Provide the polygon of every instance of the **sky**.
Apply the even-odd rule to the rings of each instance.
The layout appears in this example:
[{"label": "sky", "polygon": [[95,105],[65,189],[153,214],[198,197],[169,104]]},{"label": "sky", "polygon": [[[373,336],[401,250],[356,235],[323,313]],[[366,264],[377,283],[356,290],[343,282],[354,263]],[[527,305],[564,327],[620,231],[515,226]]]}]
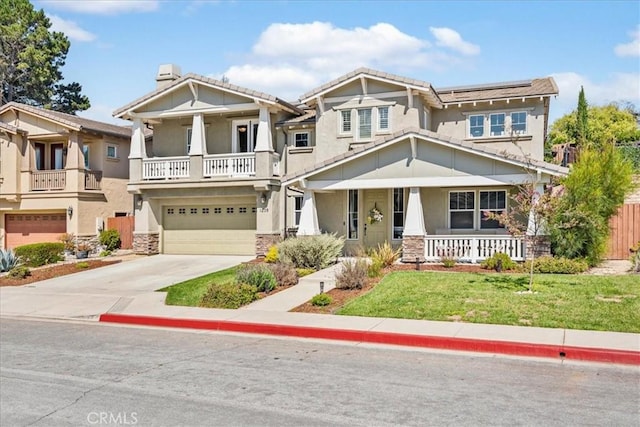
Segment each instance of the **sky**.
[{"label": "sky", "polygon": [[183,74],[194,73],[214,78],[228,77],[230,83],[267,93],[294,102],[303,94],[337,77],[362,66],[429,82],[436,88],[510,81],[553,76],[561,93],[551,103],[550,122],[575,109],[581,85],[590,105],[602,105],[613,101],[630,102],[640,108],[640,2],[636,1],[398,1],[264,1],[118,0],[114,1],[64,0],[31,0],[37,9],[43,9],[52,22],[52,30],[63,31],[72,43],[62,71],[66,82],[79,81],[93,106],[80,116],[116,123],[111,112],[154,89],[158,65],[170,63],[180,66]]}]

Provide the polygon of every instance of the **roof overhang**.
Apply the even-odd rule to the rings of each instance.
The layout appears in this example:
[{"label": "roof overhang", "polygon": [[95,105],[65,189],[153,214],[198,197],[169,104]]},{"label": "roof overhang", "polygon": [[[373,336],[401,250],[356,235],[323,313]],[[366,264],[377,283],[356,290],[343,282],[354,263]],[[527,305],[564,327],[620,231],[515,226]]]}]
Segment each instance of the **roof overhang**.
[{"label": "roof overhang", "polygon": [[74,131],[80,131],[84,128],[81,125],[73,123],[69,121],[51,116],[47,114],[43,114],[37,111],[33,111],[20,105],[13,103],[9,103],[4,106],[0,108],[0,114],[2,114],[9,110],[18,111],[22,113],[30,115],[59,125]]}]

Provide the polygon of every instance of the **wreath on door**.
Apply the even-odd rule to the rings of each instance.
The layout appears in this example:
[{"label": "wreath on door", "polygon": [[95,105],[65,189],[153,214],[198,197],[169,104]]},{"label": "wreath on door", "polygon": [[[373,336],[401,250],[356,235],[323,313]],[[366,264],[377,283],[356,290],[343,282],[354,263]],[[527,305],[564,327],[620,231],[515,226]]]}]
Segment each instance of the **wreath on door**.
[{"label": "wreath on door", "polygon": [[373,224],[378,223],[382,221],[384,217],[383,215],[378,208],[374,204],[374,207],[370,210],[368,215],[367,220],[369,224]]}]

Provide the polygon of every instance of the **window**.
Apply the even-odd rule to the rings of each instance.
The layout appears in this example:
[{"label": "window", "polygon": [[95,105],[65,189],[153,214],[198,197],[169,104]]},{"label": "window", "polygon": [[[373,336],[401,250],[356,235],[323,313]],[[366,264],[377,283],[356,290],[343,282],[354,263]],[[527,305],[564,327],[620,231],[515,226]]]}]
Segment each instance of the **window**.
[{"label": "window", "polygon": [[41,143],[34,143],[35,159],[35,165],[37,170],[44,170],[45,168],[45,145]]},{"label": "window", "polygon": [[106,147],[106,154],[108,159],[117,159],[117,146],[108,144]]},{"label": "window", "polygon": [[192,128],[190,127],[186,129],[186,154],[188,155],[190,151],[192,136]]},{"label": "window", "polygon": [[482,137],[484,134],[484,116],[480,115],[474,115],[469,117],[470,128],[469,132],[471,137]]},{"label": "window", "polygon": [[511,114],[511,127],[513,134],[518,135],[522,135],[526,134],[526,126],[527,112],[515,112]]},{"label": "window", "polygon": [[296,196],[294,199],[294,225],[297,226],[299,225],[301,214],[303,201],[303,197],[301,196]]},{"label": "window", "polygon": [[167,214],[172,215],[174,214],[174,208],[168,208],[167,210]]},{"label": "window", "polygon": [[378,130],[381,131],[386,131],[390,129],[389,122],[389,107],[378,107]]},{"label": "window", "polygon": [[295,142],[295,147],[308,147],[309,145],[309,132],[299,132],[294,134]]},{"label": "window", "polygon": [[214,207],[214,214],[221,214],[222,210],[220,207],[216,207],[215,209]]},{"label": "window", "polygon": [[202,208],[202,214],[208,214],[210,213],[210,209],[205,207],[206,208]]},{"label": "window", "polygon": [[402,239],[402,237],[404,226],[404,188],[394,188],[393,191],[393,239]]},{"label": "window", "polygon": [[351,117],[351,110],[341,110],[340,113],[341,120],[340,123],[340,133],[343,134],[349,134],[352,132]]},{"label": "window", "polygon": [[186,209],[184,208],[179,208],[178,211],[178,213],[182,215],[182,214],[186,214]]},{"label": "window", "polygon": [[506,209],[506,191],[502,190],[498,191],[480,191],[479,195],[480,205],[480,229],[490,229],[503,228],[497,220],[489,219],[485,218],[484,212],[490,212],[499,214]]},{"label": "window", "polygon": [[475,192],[471,191],[472,192],[449,192],[450,229],[474,229],[475,196]]},{"label": "window", "polygon": [[505,114],[503,113],[490,114],[490,136],[500,136],[504,135],[505,121]]},{"label": "window", "polygon": [[83,145],[82,149],[83,153],[84,161],[84,168],[86,169],[90,169],[90,164],[89,160],[90,158],[89,152],[90,154],[90,149],[88,145]]},{"label": "window", "polygon": [[238,209],[239,213],[247,213],[247,208],[245,207],[241,207]]},{"label": "window", "polygon": [[371,116],[371,109],[358,109],[358,139],[361,140],[366,139],[370,139],[372,135]]},{"label": "window", "polygon": [[233,214],[234,212],[234,208],[232,207],[227,207],[226,209],[226,213],[229,214]]},{"label": "window", "polygon": [[348,190],[348,228],[347,233],[348,239],[358,239],[358,190]]},{"label": "window", "polygon": [[198,210],[197,208],[190,208],[190,214],[197,214]]}]

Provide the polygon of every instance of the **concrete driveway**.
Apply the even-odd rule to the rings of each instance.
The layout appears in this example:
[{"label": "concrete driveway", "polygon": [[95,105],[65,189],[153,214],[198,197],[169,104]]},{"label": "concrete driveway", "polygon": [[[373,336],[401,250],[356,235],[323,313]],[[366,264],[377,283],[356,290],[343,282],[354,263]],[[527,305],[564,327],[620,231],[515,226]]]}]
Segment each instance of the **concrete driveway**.
[{"label": "concrete driveway", "polygon": [[22,316],[60,318],[95,319],[101,314],[116,308],[124,308],[136,297],[188,279],[224,269],[252,259],[248,256],[178,255],[157,255],[123,262],[108,266],[17,287],[0,287],[0,316]]}]

